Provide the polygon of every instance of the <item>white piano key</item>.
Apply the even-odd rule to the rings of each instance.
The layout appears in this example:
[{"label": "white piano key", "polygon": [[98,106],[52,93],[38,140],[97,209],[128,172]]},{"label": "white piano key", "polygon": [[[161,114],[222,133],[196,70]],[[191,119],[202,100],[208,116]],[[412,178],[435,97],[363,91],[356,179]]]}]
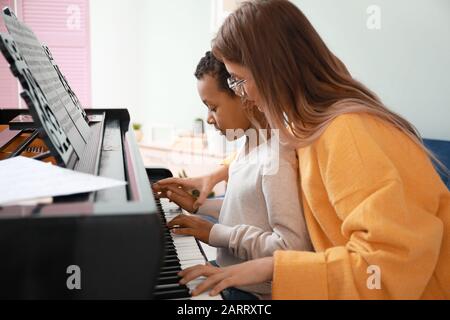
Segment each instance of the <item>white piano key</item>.
[{"label": "white piano key", "polygon": [[181,256],[179,257],[179,261],[184,263],[187,262],[195,261],[199,260],[204,259],[201,255],[192,255],[188,256]]},{"label": "white piano key", "polygon": [[195,256],[199,257],[203,257],[203,256],[200,251],[194,251],[196,250],[188,251],[182,251],[178,250],[177,252],[179,257],[183,259],[187,259],[187,258]]},{"label": "white piano key", "polygon": [[209,292],[206,292],[194,297],[189,298],[191,299],[189,300],[223,300],[221,296],[220,295],[212,296],[209,295]]},{"label": "white piano key", "polygon": [[192,256],[190,257],[186,257],[180,258],[180,263],[189,263],[195,261],[201,260],[203,258],[200,256]]},{"label": "white piano key", "polygon": [[199,256],[204,258],[203,254],[199,251],[195,250],[195,248],[188,248],[187,250],[183,250],[183,249],[181,246],[180,248],[176,248],[176,249],[178,256],[188,257],[195,256]]},{"label": "white piano key", "polygon": [[205,260],[200,259],[198,260],[192,260],[188,262],[180,262],[182,270],[183,270],[190,267],[197,265],[203,265],[205,264]]},{"label": "white piano key", "polygon": [[197,248],[191,247],[176,247],[176,249],[175,249],[179,255],[189,255],[187,256],[195,255],[199,255],[203,257],[203,255],[201,251]]},{"label": "white piano key", "polygon": [[[173,242],[177,256],[180,262],[181,269],[184,270],[187,268],[198,265],[203,265],[207,262],[199,246],[200,245],[193,236],[178,235],[171,233],[171,237]],[[166,221],[170,221],[184,212],[175,204],[165,199],[160,199],[160,201]],[[192,300],[222,300],[220,295],[213,297],[211,297],[207,291],[196,297],[191,297]],[[192,281],[186,285],[191,292],[193,290],[206,279],[202,277]],[[170,283],[166,287],[171,288]]]},{"label": "white piano key", "polygon": [[175,246],[184,247],[193,247],[197,246],[197,241],[196,243],[195,238],[192,237],[191,239],[187,239],[173,238],[173,242]]},{"label": "white piano key", "polygon": [[183,242],[181,243],[174,243],[175,247],[187,249],[191,248],[195,248],[195,247],[197,243],[198,242],[189,243],[191,242]]}]

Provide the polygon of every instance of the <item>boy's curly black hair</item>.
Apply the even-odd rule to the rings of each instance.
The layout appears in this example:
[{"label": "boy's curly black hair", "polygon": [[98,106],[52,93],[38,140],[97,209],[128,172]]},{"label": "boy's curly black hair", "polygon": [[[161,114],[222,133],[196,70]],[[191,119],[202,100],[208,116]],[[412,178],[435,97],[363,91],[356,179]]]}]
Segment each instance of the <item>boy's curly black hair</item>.
[{"label": "boy's curly black hair", "polygon": [[208,51],[198,64],[194,76],[199,80],[203,79],[204,76],[207,75],[213,76],[217,81],[218,86],[220,90],[225,92],[229,94],[230,96],[234,96],[234,92],[230,89],[228,85],[227,80],[230,76],[224,64],[215,58],[211,51]]}]

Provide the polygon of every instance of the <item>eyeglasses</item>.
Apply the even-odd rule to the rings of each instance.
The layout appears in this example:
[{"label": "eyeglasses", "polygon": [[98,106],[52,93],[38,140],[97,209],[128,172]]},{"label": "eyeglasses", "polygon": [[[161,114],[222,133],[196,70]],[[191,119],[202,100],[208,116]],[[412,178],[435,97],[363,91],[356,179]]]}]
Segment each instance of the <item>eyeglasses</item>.
[{"label": "eyeglasses", "polygon": [[233,77],[231,77],[227,79],[227,80],[229,88],[238,96],[244,99],[246,99],[248,96],[245,89],[244,84],[248,81],[246,80],[238,80]]}]

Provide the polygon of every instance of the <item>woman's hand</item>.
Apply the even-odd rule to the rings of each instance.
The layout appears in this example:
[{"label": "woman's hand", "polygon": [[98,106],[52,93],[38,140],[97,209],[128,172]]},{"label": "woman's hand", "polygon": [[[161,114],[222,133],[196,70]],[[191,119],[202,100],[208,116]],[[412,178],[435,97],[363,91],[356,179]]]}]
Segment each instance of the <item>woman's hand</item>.
[{"label": "woman's hand", "polygon": [[230,287],[238,287],[263,283],[267,281],[271,281],[273,276],[273,270],[274,260],[272,256],[267,258],[258,259],[227,267],[221,268],[215,267],[209,264],[205,265],[199,265],[185,269],[178,274],[181,277],[180,284],[185,284],[201,276],[207,277],[207,279],[199,285],[196,288],[192,293],[193,297],[211,289],[210,294],[212,296],[218,295],[223,290]]},{"label": "woman's hand", "polygon": [[199,217],[187,215],[179,215],[173,219],[167,224],[169,228],[172,228],[172,232],[177,235],[186,235],[193,236],[197,239],[209,245],[209,240],[210,232],[214,224],[210,222]]}]

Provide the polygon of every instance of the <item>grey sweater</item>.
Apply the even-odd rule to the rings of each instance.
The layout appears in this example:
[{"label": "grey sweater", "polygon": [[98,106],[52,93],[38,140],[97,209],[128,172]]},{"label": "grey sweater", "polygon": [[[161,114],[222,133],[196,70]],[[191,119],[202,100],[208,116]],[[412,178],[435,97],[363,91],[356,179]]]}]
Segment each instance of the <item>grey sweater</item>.
[{"label": "grey sweater", "polygon": [[[254,259],[271,256],[277,250],[290,250],[311,251],[312,247],[306,226],[300,199],[298,161],[295,150],[280,145],[274,149],[269,143],[263,143],[247,155],[241,150],[229,168],[229,177],[227,191],[220,211],[219,222],[212,228],[209,239],[210,245],[218,248],[216,263],[223,267]],[[271,283],[266,283],[247,287],[242,289],[264,297],[271,294]]]}]

